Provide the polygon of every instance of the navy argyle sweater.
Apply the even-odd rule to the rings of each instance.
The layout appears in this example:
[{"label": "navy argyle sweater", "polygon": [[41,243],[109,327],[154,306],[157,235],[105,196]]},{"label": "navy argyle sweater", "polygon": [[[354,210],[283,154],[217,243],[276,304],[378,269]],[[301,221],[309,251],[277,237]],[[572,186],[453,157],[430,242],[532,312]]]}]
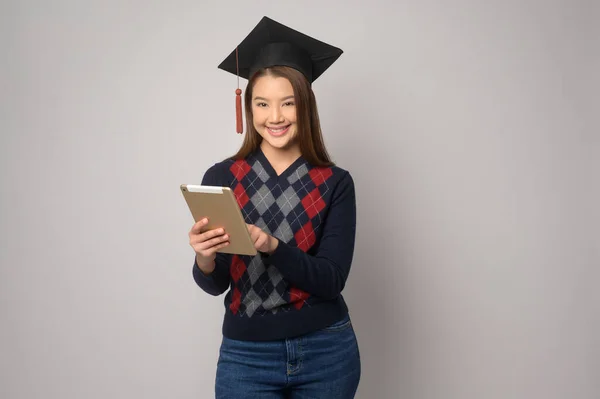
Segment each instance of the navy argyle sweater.
[{"label": "navy argyle sweater", "polygon": [[260,149],[242,161],[228,160],[215,164],[205,173],[202,184],[229,187],[233,190],[246,222],[257,226],[280,241],[272,255],[260,253],[255,256],[217,254],[215,271],[206,276],[194,263],[193,276],[200,288],[212,295],[220,295],[229,289],[225,299],[225,315],[223,325],[223,335],[231,339],[255,341],[276,340],[302,335],[328,326],[344,317],[349,310],[341,294],[350,270],[354,249],[356,222],[355,190],[351,174],[338,167],[312,167],[302,156],[278,176]]}]

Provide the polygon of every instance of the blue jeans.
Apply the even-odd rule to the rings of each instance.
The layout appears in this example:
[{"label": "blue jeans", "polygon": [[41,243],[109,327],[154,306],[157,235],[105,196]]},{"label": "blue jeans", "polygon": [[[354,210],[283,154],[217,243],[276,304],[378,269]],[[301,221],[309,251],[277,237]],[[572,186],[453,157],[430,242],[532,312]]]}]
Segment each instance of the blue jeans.
[{"label": "blue jeans", "polygon": [[357,341],[349,315],[342,320],[322,330],[299,337],[280,341],[252,342],[233,340],[224,337],[220,350],[215,389],[217,399],[243,399],[256,398],[273,399],[277,398],[310,399],[314,398],[341,399],[353,399],[359,383],[361,372],[361,364]]}]

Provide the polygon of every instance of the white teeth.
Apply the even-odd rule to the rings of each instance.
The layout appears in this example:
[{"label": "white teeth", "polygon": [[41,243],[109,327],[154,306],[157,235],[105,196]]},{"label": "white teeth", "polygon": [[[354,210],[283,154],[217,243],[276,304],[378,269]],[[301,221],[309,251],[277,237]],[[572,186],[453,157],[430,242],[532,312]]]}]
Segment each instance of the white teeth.
[{"label": "white teeth", "polygon": [[268,129],[274,132],[280,132],[285,130],[286,129],[288,128],[287,127],[283,128],[270,128]]}]

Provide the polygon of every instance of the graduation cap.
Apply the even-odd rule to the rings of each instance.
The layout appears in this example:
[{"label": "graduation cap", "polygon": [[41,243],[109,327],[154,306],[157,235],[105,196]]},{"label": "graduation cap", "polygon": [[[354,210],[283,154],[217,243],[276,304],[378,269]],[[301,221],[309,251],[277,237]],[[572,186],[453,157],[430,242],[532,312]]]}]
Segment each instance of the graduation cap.
[{"label": "graduation cap", "polygon": [[341,49],[328,44],[288,27],[265,16],[247,36],[229,55],[218,67],[218,68],[238,76],[238,87],[236,91],[236,127],[238,133],[242,133],[241,108],[241,89],[239,89],[239,77],[250,79],[255,72],[262,68],[277,66],[287,66],[300,71],[311,84],[326,71],[343,53]]}]

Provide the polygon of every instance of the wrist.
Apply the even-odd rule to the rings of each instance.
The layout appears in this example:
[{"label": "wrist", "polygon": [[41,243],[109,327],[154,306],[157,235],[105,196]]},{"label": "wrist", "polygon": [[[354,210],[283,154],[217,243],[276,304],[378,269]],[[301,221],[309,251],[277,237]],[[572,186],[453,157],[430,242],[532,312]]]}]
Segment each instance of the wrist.
[{"label": "wrist", "polygon": [[270,236],[270,242],[269,249],[267,253],[268,255],[272,255],[275,251],[277,248],[279,244],[279,240],[276,238],[272,236]]},{"label": "wrist", "polygon": [[212,260],[207,263],[206,264],[206,260],[203,260],[198,257],[200,256],[196,256],[196,264],[198,267],[205,275],[209,275],[214,271],[215,267],[215,262],[216,261]]}]

